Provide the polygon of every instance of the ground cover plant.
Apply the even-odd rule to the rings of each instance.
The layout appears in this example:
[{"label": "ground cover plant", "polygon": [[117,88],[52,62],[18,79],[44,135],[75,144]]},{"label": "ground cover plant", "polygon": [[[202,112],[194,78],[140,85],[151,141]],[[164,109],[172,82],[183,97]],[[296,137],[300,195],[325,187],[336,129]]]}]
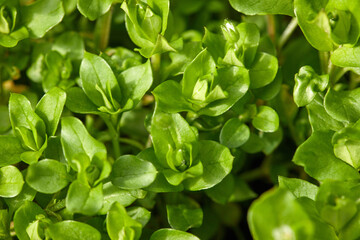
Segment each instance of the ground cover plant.
[{"label": "ground cover plant", "polygon": [[360,87],[360,2],[356,0],[260,0],[0,0],[0,239],[111,240],[231,239],[282,240],[298,239],[355,240],[360,238]]}]

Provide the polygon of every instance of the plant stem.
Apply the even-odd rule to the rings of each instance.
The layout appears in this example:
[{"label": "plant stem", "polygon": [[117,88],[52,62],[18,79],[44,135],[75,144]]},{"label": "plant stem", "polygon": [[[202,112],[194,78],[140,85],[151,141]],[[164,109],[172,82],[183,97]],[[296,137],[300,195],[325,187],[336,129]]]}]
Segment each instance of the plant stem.
[{"label": "plant stem", "polygon": [[156,54],[152,56],[151,57],[151,62],[153,74],[153,86],[154,88],[159,84],[161,83],[161,74],[160,70],[161,64],[161,56],[160,54]]},{"label": "plant stem", "polygon": [[297,19],[295,18],[293,18],[288,25],[280,37],[279,41],[278,42],[278,49],[281,50],[288,40],[297,27],[298,25]]},{"label": "plant stem", "polygon": [[107,47],[108,45],[111,27],[112,16],[113,12],[113,7],[111,7],[109,11],[98,19],[96,23],[95,30],[95,43],[97,47],[100,51],[104,51]]},{"label": "plant stem", "polygon": [[266,175],[262,167],[261,167],[254,169],[250,171],[245,172],[239,176],[243,179],[243,180],[247,182],[252,181],[259,179],[260,179],[266,176]]},{"label": "plant stem", "polygon": [[140,150],[144,150],[145,147],[139,142],[135,140],[126,138],[119,138],[119,142],[128,144],[129,145],[133,146],[139,149]]},{"label": "plant stem", "polygon": [[335,66],[335,64],[334,66],[330,60],[329,62],[328,71],[329,77],[329,81],[331,85],[334,85],[348,70],[348,69]]},{"label": "plant stem", "polygon": [[267,24],[268,22],[267,29],[268,33],[270,38],[275,46],[276,46],[276,31],[275,20],[275,16],[273,15],[267,15]]},{"label": "plant stem", "polygon": [[121,156],[120,141],[119,143],[120,133],[116,129],[118,118],[116,114],[116,118],[111,119],[111,117],[103,116],[102,117],[102,118],[107,126],[111,137],[115,159],[116,159]]},{"label": "plant stem", "polygon": [[329,58],[329,54],[328,52],[320,51],[319,50],[319,55],[321,68],[322,74],[327,74],[328,72]]}]

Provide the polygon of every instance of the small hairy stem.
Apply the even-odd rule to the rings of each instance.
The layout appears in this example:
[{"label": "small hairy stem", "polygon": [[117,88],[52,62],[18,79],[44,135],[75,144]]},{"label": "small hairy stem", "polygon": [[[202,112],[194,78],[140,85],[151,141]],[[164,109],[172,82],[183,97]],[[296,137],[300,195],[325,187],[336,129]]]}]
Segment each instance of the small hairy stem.
[{"label": "small hairy stem", "polygon": [[278,49],[281,50],[297,27],[298,25],[297,19],[295,18],[293,18],[288,25],[280,37],[278,44]]},{"label": "small hairy stem", "polygon": [[161,79],[161,75],[160,71],[161,63],[161,56],[160,54],[156,54],[152,56],[151,57],[151,62],[153,74],[153,86],[156,87],[159,83],[160,85]]},{"label": "small hairy stem", "polygon": [[96,23],[95,30],[95,43],[97,47],[100,51],[104,51],[107,47],[108,45],[111,27],[111,24],[113,12],[113,7],[111,7],[109,11],[98,19]]},{"label": "small hairy stem", "polygon": [[119,141],[120,135],[119,131],[116,130],[117,127],[118,117],[108,117],[104,116],[103,119],[108,128],[112,143],[113,147],[114,155],[115,159],[116,159],[121,156],[120,142]]}]

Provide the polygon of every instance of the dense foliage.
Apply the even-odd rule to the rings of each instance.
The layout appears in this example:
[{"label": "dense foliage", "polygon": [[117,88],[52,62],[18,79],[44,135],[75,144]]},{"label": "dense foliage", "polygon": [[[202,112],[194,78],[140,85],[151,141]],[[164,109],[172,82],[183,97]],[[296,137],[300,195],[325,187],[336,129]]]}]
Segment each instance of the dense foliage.
[{"label": "dense foliage", "polygon": [[140,0],[0,0],[0,239],[110,240],[233,239],[284,240],[295,239],[354,240],[360,238],[360,87],[360,2],[356,0]]}]

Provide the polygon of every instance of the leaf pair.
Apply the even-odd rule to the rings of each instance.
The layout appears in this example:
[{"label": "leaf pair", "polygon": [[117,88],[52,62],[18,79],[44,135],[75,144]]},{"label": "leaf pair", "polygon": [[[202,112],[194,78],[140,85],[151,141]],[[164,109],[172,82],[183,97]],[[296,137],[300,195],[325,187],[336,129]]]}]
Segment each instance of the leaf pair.
[{"label": "leaf pair", "polygon": [[66,105],[72,111],[78,113],[85,113],[100,114],[104,113],[114,115],[127,111],[135,107],[150,87],[152,83],[152,72],[150,62],[130,68],[122,72],[117,77],[107,62],[102,58],[93,54],[86,52],[82,61],[80,68],[80,76],[82,83],[82,89],[77,87],[67,90],[68,97]]},{"label": "leaf pair", "polygon": [[244,96],[249,86],[249,76],[247,71],[244,67],[230,66],[216,69],[216,65],[210,53],[204,48],[197,56],[185,69],[181,84],[171,80],[166,81],[158,86],[153,92],[159,109],[163,111],[173,113],[183,111],[191,111],[201,115],[217,116],[225,112],[237,101]]},{"label": "leaf pair", "polygon": [[4,166],[23,161],[29,164],[35,163],[43,153],[47,146],[48,137],[55,135],[55,134],[62,112],[66,100],[66,96],[65,92],[58,88],[54,88],[47,93],[46,93],[38,103],[34,112],[28,99],[23,95],[13,93],[10,98],[9,105],[10,118],[13,131],[16,137],[10,135],[2,136],[0,140],[5,144],[1,151],[1,161],[0,166]]},{"label": "leaf pair", "polygon": [[[156,157],[149,154],[141,156],[154,164],[155,168],[160,172],[157,179],[154,184],[166,185],[166,183],[175,186],[183,185],[186,189],[194,191],[209,188],[220,182],[231,170],[233,158],[229,150],[225,147],[215,142],[205,140],[197,141],[197,132],[178,114],[171,114],[160,112],[158,109],[154,114],[152,120],[151,131]],[[164,177],[162,183],[158,182]]]}]

